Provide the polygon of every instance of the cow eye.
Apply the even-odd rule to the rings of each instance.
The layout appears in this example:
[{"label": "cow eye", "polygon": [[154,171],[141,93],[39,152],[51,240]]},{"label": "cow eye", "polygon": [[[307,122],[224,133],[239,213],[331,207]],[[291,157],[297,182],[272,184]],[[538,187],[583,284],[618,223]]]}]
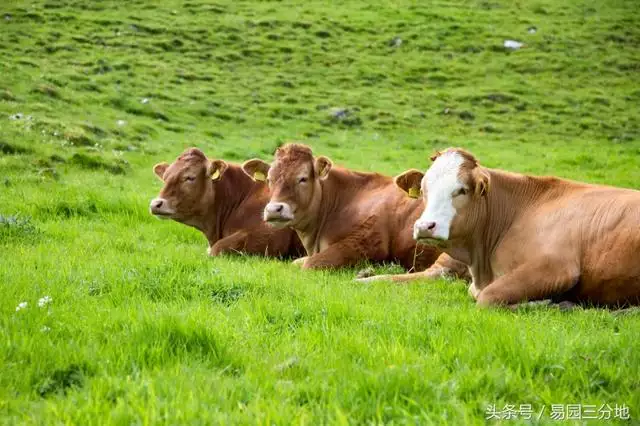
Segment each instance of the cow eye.
[{"label": "cow eye", "polygon": [[183,179],[188,182],[192,182],[195,181],[195,177],[193,176],[187,176]]},{"label": "cow eye", "polygon": [[456,196],[461,195],[465,195],[467,194],[467,190],[465,188],[461,188],[453,195]]},{"label": "cow eye", "polygon": [[300,177],[298,181],[298,183],[303,183],[307,182],[308,179],[305,177]]}]

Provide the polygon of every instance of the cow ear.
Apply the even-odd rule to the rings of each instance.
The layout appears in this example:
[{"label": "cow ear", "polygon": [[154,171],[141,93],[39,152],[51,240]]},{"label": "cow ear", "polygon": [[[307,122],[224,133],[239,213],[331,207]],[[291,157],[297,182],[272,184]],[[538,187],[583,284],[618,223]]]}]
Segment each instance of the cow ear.
[{"label": "cow ear", "polygon": [[435,161],[442,153],[443,152],[437,151],[430,157],[431,162],[432,161]]},{"label": "cow ear", "polygon": [[242,166],[242,170],[250,177],[255,181],[266,181],[267,175],[271,165],[262,160],[258,159],[252,159],[245,162]]},{"label": "cow ear", "polygon": [[418,170],[414,169],[410,169],[395,177],[394,180],[395,183],[399,188],[408,193],[411,198],[419,198],[421,191],[421,182],[424,174]]},{"label": "cow ear", "polygon": [[332,162],[329,158],[322,156],[315,158],[314,170],[318,178],[322,179],[326,179],[327,176],[332,167]]},{"label": "cow ear", "polygon": [[474,179],[475,183],[475,193],[480,196],[484,196],[488,193],[490,185],[490,177],[487,171],[480,168],[476,167],[473,172]]},{"label": "cow ear", "polygon": [[163,176],[169,166],[169,164],[165,162],[164,162],[156,164],[153,168],[153,170],[157,177],[164,181]]},{"label": "cow ear", "polygon": [[225,161],[221,160],[213,160],[208,163],[207,169],[207,177],[214,181],[219,181],[228,167],[228,165]]}]

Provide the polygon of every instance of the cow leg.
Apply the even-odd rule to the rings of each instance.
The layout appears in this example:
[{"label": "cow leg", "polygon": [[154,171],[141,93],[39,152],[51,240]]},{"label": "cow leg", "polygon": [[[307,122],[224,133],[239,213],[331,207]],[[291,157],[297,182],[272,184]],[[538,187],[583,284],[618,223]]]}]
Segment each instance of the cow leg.
[{"label": "cow leg", "polygon": [[213,245],[209,247],[208,252],[209,256],[217,256],[221,254],[238,254],[242,252],[246,252],[249,238],[246,232],[242,231],[239,231],[229,236],[221,239]]},{"label": "cow leg", "polygon": [[389,281],[398,283],[401,282],[407,282],[425,278],[424,271],[419,273],[395,274],[376,275],[367,277],[357,278],[356,277],[355,281],[363,283],[378,281]]},{"label": "cow leg", "polygon": [[305,262],[301,265],[303,269],[313,269],[334,268],[350,266],[355,266],[361,261],[367,258],[366,254],[360,250],[347,243],[339,242],[333,244],[322,251],[313,255],[302,258]]},{"label": "cow leg", "polygon": [[332,244],[320,252],[306,257],[302,266],[305,269],[312,269],[333,268],[354,266],[363,261],[369,259],[374,260],[376,256],[375,252],[378,248],[377,239],[375,233],[367,234],[360,229],[345,238]]},{"label": "cow leg", "polygon": [[391,274],[359,278],[355,281],[362,282],[382,281],[403,282],[407,282],[422,279],[455,278],[463,279],[469,281],[469,276],[468,267],[463,263],[458,261],[443,252],[432,266],[421,272],[393,275]]},{"label": "cow leg", "polygon": [[274,257],[282,255],[286,250],[281,242],[276,241],[273,230],[265,226],[259,226],[254,228],[238,231],[216,242],[209,250],[210,255],[214,256],[223,253],[242,253],[270,257]]},{"label": "cow leg", "polygon": [[625,315],[639,315],[640,313],[640,307],[627,307],[629,308],[625,308],[614,310],[613,309],[612,314],[616,316]]},{"label": "cow leg", "polygon": [[360,278],[356,278],[356,282],[364,282],[362,283],[377,281],[390,281],[396,283],[405,283],[422,279],[434,279],[443,278],[450,275],[445,275],[442,270],[430,268],[424,271],[414,273],[378,275],[374,276]]},{"label": "cow leg", "polygon": [[533,261],[522,265],[495,280],[479,292],[477,299],[478,305],[486,306],[497,305],[512,305],[524,302],[549,298],[555,295],[566,292],[576,284],[579,278],[579,267],[572,262],[561,259],[544,258],[537,261]]},{"label": "cow leg", "polygon": [[375,225],[377,221],[377,216],[373,215],[365,220],[350,233],[342,239],[332,244],[320,252],[307,257],[302,267],[306,269],[335,268],[349,266],[355,266],[363,260],[368,260],[383,259],[387,257],[387,253],[382,250],[384,238],[380,235],[380,231],[375,229]]}]

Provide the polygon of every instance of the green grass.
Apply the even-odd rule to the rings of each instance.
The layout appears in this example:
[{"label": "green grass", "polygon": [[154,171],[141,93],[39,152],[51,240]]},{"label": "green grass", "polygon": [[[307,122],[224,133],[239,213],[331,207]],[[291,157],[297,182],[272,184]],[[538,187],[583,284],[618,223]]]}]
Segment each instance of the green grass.
[{"label": "green grass", "polygon": [[[627,404],[636,424],[640,416],[640,317],[590,309],[566,312],[540,307],[512,311],[476,309],[461,282],[425,282],[410,286],[353,283],[354,270],[300,273],[293,265],[255,258],[207,258],[205,237],[179,224],[157,221],[147,213],[148,202],[161,188],[151,169],[156,162],[173,160],[186,146],[198,146],[210,156],[238,162],[253,157],[269,159],[278,143],[298,138],[341,165],[395,175],[409,168],[425,169],[432,150],[454,145],[469,148],[487,166],[636,188],[640,188],[640,139],[640,9],[634,0],[593,1],[579,0],[384,2],[352,1],[331,5],[318,1],[130,2],[54,0],[22,2],[9,0],[0,7],[0,389],[0,422],[10,424],[358,424],[483,424],[489,405],[528,404],[547,410],[538,423],[551,424],[551,404]],[[504,39],[520,40],[528,46],[518,51],[504,51]],[[45,308],[37,305],[44,295],[53,299]]]}]

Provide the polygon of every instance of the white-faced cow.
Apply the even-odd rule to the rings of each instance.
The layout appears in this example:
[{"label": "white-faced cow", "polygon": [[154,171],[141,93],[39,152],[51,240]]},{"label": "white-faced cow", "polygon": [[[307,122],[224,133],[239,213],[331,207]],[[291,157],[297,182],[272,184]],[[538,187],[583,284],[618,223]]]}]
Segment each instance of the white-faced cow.
[{"label": "white-faced cow", "polygon": [[426,207],[414,226],[414,239],[427,244],[434,243],[452,257],[470,266],[473,281],[470,290],[480,305],[514,305],[522,302],[546,299],[593,305],[617,307],[640,304],[640,191],[582,183],[551,177],[535,177],[482,167],[473,155],[461,149],[449,149],[432,157],[433,163],[422,179],[422,191]]}]

